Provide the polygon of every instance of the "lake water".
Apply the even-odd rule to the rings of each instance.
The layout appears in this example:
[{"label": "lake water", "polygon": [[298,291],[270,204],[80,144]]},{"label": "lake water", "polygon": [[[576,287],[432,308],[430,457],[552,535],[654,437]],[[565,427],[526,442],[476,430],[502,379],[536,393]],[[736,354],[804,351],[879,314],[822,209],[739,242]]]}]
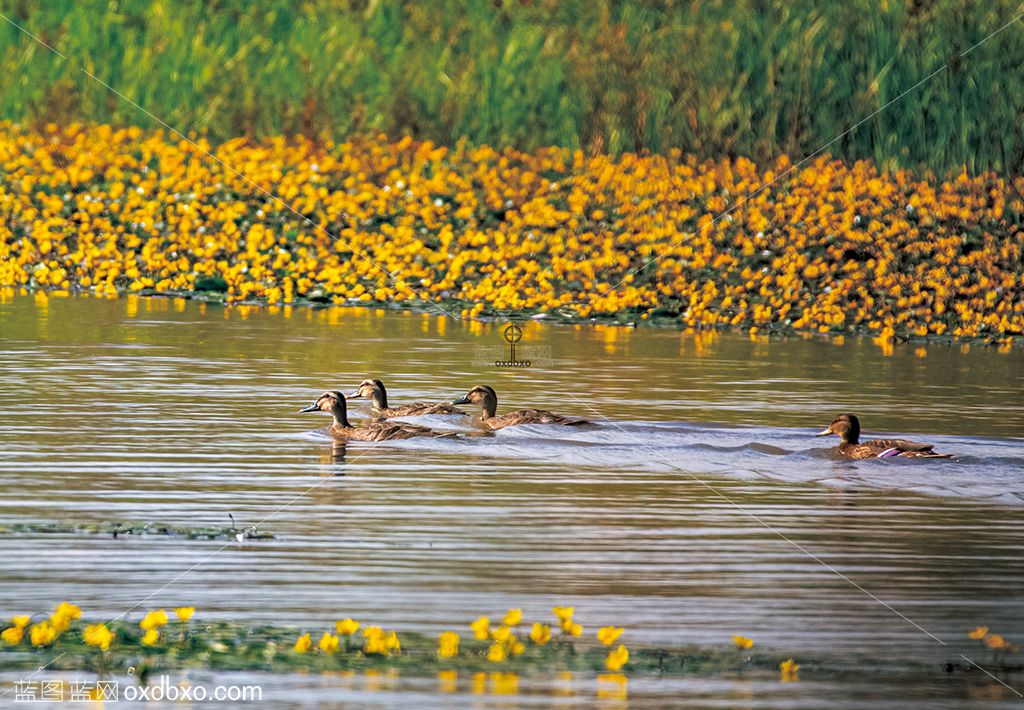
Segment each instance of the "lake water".
[{"label": "lake water", "polygon": [[[964,631],[984,623],[1020,644],[1024,635],[1024,352],[954,344],[896,346],[891,353],[866,339],[752,339],[744,335],[526,323],[520,348],[546,348],[533,367],[512,369],[481,362],[480,348],[504,356],[503,324],[457,321],[431,314],[352,309],[229,308],[177,299],[101,299],[0,293],[0,523],[145,521],[190,526],[258,525],[278,538],[248,544],[64,534],[0,536],[0,615],[46,609],[64,598],[79,603],[90,618],[114,617],[129,607],[195,605],[198,618],[324,626],[343,615],[401,630],[435,633],[516,606],[531,620],[549,617],[552,605],[573,604],[583,626],[624,625],[627,645],[729,644],[734,632],[812,665],[814,657],[915,658],[940,663],[972,650]],[[499,412],[534,406],[588,418],[592,427],[525,426],[480,437],[337,445],[323,435],[326,416],[296,413],[325,389],[351,389],[367,376],[385,380],[393,403],[452,400],[477,383],[490,383],[499,393]],[[1020,698],[994,681],[936,676],[886,684],[868,678],[782,684],[737,678],[631,679],[628,700],[604,698],[600,702],[658,706],[674,701],[726,707],[858,706],[980,707]],[[390,678],[367,691],[369,679],[254,675],[284,704],[420,705],[446,702],[436,679]],[[843,410],[857,413],[868,436],[897,432],[957,455],[949,461],[842,461],[833,454],[837,440],[812,437]],[[467,677],[457,703],[507,707],[596,702],[594,679],[578,678],[571,693],[559,692],[559,678],[522,678],[515,695],[475,694]],[[421,423],[458,429],[449,417],[427,417]]]}]

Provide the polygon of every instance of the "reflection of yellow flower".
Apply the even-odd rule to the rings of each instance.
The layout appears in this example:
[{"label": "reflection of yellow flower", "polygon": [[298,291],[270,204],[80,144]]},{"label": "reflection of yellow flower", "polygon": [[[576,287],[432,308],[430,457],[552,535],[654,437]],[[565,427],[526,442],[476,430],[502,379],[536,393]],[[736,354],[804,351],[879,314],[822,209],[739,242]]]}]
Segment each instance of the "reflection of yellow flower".
[{"label": "reflection of yellow flower", "polygon": [[790,682],[797,681],[798,677],[797,673],[800,667],[793,659],[788,659],[780,664],[780,680],[783,682]]},{"label": "reflection of yellow flower", "polygon": [[507,659],[508,651],[504,643],[494,643],[488,648],[487,660],[494,662],[502,662]]},{"label": "reflection of yellow flower", "polygon": [[350,618],[344,619],[336,622],[336,631],[339,635],[348,636],[353,634],[358,630],[360,626],[359,622],[355,621]]},{"label": "reflection of yellow flower", "polygon": [[602,673],[597,675],[598,687],[597,697],[600,699],[619,700],[625,700],[628,696],[628,692],[627,688],[628,678],[622,673],[616,672],[614,673]]},{"label": "reflection of yellow flower", "polygon": [[628,661],[629,657],[629,653],[624,645],[619,645],[616,649],[609,651],[606,658],[605,665],[608,670],[613,671],[619,671]]},{"label": "reflection of yellow flower", "polygon": [[311,635],[308,633],[302,635],[297,639],[293,649],[297,653],[303,654],[307,652],[312,645]]},{"label": "reflection of yellow flower", "polygon": [[95,646],[105,651],[109,649],[110,644],[114,637],[113,633],[109,630],[107,626],[102,624],[90,625],[86,627],[83,633],[83,641],[88,645]]},{"label": "reflection of yellow flower", "polygon": [[146,614],[146,615],[139,624],[143,630],[148,631],[167,624],[168,622],[168,617],[166,613],[162,608],[161,610],[152,611]]},{"label": "reflection of yellow flower", "polygon": [[22,640],[24,633],[22,628],[16,626],[5,629],[0,635],[0,638],[7,643],[11,645],[18,645]]},{"label": "reflection of yellow flower", "polygon": [[455,693],[457,690],[457,685],[458,675],[456,671],[451,670],[438,671],[439,689],[441,693]]},{"label": "reflection of yellow flower", "polygon": [[477,640],[486,640],[490,634],[490,624],[488,616],[481,616],[469,625],[474,632],[474,633]]},{"label": "reflection of yellow flower", "polygon": [[972,630],[968,632],[967,635],[970,639],[976,640],[980,640],[984,638],[988,634],[989,628],[988,626],[979,626]]},{"label": "reflection of yellow flower", "polygon": [[326,653],[332,654],[338,650],[339,646],[339,637],[328,632],[325,632],[320,639],[318,643],[319,648]]},{"label": "reflection of yellow flower", "polygon": [[537,646],[542,646],[548,643],[551,639],[551,631],[549,625],[540,623],[534,623],[530,633],[530,638]]},{"label": "reflection of yellow flower", "polygon": [[597,634],[597,638],[603,645],[608,646],[612,645],[619,637],[623,633],[624,629],[620,627],[609,626],[599,628]]},{"label": "reflection of yellow flower", "polygon": [[141,642],[146,645],[153,646],[156,644],[159,638],[159,631],[155,628],[150,628],[143,636]]},{"label": "reflection of yellow flower", "polygon": [[176,616],[180,621],[185,622],[189,621],[195,613],[195,607],[181,607],[175,609]]},{"label": "reflection of yellow flower", "polygon": [[490,679],[492,683],[492,690],[495,695],[514,695],[518,693],[518,675],[515,673],[495,672],[490,674]]},{"label": "reflection of yellow flower", "polygon": [[747,637],[740,635],[733,635],[732,639],[738,649],[743,650],[749,650],[754,644],[753,640]]},{"label": "reflection of yellow flower", "polygon": [[510,627],[514,627],[520,624],[522,619],[522,610],[518,608],[513,609],[509,609],[503,620],[503,624]]},{"label": "reflection of yellow flower", "polygon": [[459,650],[459,633],[448,631],[440,634],[439,639],[438,655],[442,658],[450,658],[456,656]]}]

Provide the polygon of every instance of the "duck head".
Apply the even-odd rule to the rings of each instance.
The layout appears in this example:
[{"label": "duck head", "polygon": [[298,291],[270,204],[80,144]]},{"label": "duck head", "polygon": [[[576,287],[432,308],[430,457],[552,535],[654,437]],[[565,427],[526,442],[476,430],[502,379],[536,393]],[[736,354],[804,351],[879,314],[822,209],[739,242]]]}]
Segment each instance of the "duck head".
[{"label": "duck head", "polygon": [[461,398],[452,402],[452,404],[475,404],[481,407],[483,412],[484,418],[490,418],[495,416],[497,404],[497,395],[492,387],[485,385],[481,385],[473,388],[465,395]]},{"label": "duck head", "polygon": [[356,390],[346,395],[345,399],[356,399],[360,398],[369,399],[373,401],[375,409],[385,410],[388,406],[386,389],[382,381],[378,379],[366,379],[360,383]]},{"label": "duck head", "polygon": [[858,418],[854,415],[850,414],[841,414],[836,416],[827,429],[817,434],[816,436],[838,435],[843,443],[856,444],[859,442],[860,427]]},{"label": "duck head", "polygon": [[347,417],[347,413],[345,401],[345,397],[340,391],[327,391],[322,394],[310,405],[300,410],[299,413],[315,412],[319,411],[331,413],[334,419],[334,423],[339,426],[346,427],[350,427]]}]

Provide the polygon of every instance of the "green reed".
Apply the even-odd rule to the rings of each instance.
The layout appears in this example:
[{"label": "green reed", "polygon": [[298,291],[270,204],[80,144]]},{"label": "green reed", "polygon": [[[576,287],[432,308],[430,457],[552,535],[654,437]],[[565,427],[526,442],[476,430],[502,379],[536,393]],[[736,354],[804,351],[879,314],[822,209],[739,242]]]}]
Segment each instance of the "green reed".
[{"label": "green reed", "polygon": [[683,150],[701,156],[746,155],[762,161],[784,153],[798,158],[821,148],[941,66],[946,69],[893,106],[828,146],[827,152],[850,159],[870,158],[885,166],[924,167],[935,171],[992,169],[1019,174],[1024,166],[1024,20],[1015,24],[963,57],[962,53],[1024,10],[1020,0],[857,0],[823,3],[812,0],[745,0],[678,3],[661,0],[442,0],[414,4],[389,0],[327,0],[246,2],[242,0],[48,0],[0,0],[2,12],[72,59],[64,61],[6,23],[0,23],[0,69],[8,79],[0,96],[0,118],[38,123],[80,120],[154,126],[154,121],[76,68],[80,65],[177,129],[206,131],[213,139],[286,133],[335,138],[370,131],[412,135],[450,144],[459,140],[530,149],[549,144],[606,152]]}]

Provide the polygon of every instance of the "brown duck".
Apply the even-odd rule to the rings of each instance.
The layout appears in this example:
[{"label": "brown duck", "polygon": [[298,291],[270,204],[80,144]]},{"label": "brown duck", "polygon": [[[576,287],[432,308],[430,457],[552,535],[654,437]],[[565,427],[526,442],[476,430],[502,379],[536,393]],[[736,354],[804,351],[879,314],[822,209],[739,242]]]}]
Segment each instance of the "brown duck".
[{"label": "brown duck", "polygon": [[451,403],[455,404],[478,404],[481,408],[481,415],[479,420],[482,426],[491,430],[495,430],[510,426],[524,424],[551,424],[574,425],[587,424],[587,420],[577,419],[572,419],[546,411],[537,409],[525,409],[515,411],[496,417],[497,395],[492,387],[485,385],[473,387],[464,397]]},{"label": "brown duck", "polygon": [[847,458],[858,459],[900,457],[933,458],[950,458],[951,454],[940,454],[933,451],[933,445],[919,443],[898,439],[890,439],[859,441],[860,427],[858,418],[851,414],[842,414],[835,417],[829,427],[815,436],[839,435],[841,442],[838,449],[839,454]]},{"label": "brown duck", "polygon": [[426,427],[403,423],[394,423],[382,421],[376,421],[363,426],[355,427],[348,421],[344,394],[337,391],[328,391],[320,395],[314,403],[298,411],[302,413],[322,411],[331,413],[334,419],[329,432],[337,439],[368,441],[380,441],[411,438],[419,436],[447,436]]},{"label": "brown duck", "polygon": [[457,415],[466,416],[465,412],[449,404],[435,404],[424,402],[420,402],[389,408],[387,391],[382,381],[377,379],[367,379],[362,382],[354,392],[345,395],[346,399],[355,399],[360,398],[372,400],[372,416],[376,419],[385,419],[396,417],[432,415]]}]

